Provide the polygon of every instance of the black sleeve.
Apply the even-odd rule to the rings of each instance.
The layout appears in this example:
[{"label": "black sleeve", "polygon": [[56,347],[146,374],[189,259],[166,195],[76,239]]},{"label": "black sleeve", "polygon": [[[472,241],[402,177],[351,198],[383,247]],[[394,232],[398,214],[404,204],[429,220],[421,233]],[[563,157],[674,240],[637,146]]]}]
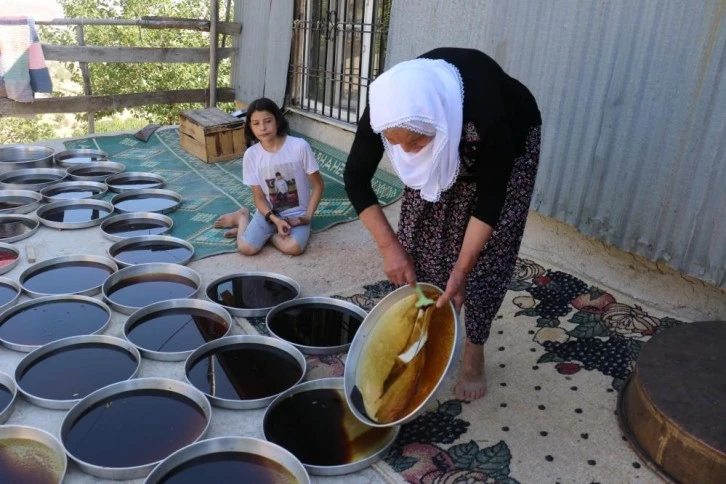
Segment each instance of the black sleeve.
[{"label": "black sleeve", "polygon": [[484,131],[483,141],[479,149],[480,156],[476,161],[474,168],[474,174],[476,182],[477,200],[474,210],[473,216],[494,228],[499,220],[506,197],[508,185],[514,161],[514,154],[510,148],[510,138],[508,130],[501,126]]},{"label": "black sleeve", "polygon": [[344,175],[345,190],[354,208],[358,214],[371,205],[377,204],[378,200],[371,185],[372,179],[384,152],[384,147],[380,135],[374,133],[370,124],[369,109],[367,106],[359,121],[355,137],[345,166]]}]

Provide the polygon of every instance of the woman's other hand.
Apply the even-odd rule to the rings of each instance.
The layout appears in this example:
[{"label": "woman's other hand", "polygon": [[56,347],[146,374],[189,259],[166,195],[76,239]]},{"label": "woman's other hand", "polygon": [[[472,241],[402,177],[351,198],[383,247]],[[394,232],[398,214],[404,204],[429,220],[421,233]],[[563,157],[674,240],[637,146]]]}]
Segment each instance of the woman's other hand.
[{"label": "woman's other hand", "polygon": [[393,284],[400,285],[408,284],[409,285],[415,285],[416,281],[414,265],[413,260],[400,243],[396,241],[381,249],[383,260],[383,268],[386,275]]},{"label": "woman's other hand", "polygon": [[464,272],[454,269],[451,273],[444,292],[438,299],[436,305],[439,309],[451,300],[453,303],[457,314],[460,310],[465,300],[467,276]]}]

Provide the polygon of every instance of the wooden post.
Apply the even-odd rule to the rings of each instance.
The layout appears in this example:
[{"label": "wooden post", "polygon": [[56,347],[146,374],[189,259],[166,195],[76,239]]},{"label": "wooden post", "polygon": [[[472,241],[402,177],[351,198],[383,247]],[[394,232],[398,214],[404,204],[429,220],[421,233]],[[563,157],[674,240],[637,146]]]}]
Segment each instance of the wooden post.
[{"label": "wooden post", "polygon": [[210,65],[209,86],[209,107],[215,107],[217,100],[217,82],[218,68],[217,51],[218,43],[217,30],[219,18],[218,17],[218,0],[211,0],[210,17],[210,57],[209,61]]},{"label": "wooden post", "polygon": [[[92,94],[90,75],[87,62],[79,62],[80,68],[84,85],[84,92],[86,96],[91,96]],[[95,133],[95,112],[88,112],[88,131],[90,135]],[[79,46],[85,46],[84,35],[84,29],[83,25],[79,25],[76,27],[77,39]]]}]

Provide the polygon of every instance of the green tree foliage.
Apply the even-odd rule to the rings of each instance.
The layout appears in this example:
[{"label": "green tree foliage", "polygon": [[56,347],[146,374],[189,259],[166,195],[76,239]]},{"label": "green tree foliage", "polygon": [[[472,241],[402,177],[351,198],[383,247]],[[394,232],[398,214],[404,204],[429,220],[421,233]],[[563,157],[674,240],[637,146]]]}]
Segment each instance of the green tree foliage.
[{"label": "green tree foliage", "polygon": [[53,138],[55,133],[54,128],[49,122],[35,119],[13,118],[0,118],[0,145],[9,144],[14,144],[29,143],[41,140]]},{"label": "green tree foliage", "polygon": [[[97,95],[129,93],[172,89],[208,88],[209,64],[93,63],[89,66],[92,93]],[[178,17],[190,19],[208,19],[210,15],[209,0],[59,0],[67,18],[120,18],[137,19],[145,16]],[[133,26],[86,26],[84,30],[85,45],[141,47],[194,47],[209,48],[209,34],[196,31],[172,29],[146,29]],[[141,106],[130,110],[135,117],[161,124],[177,123],[179,111],[200,107],[190,104]],[[75,30],[45,27],[40,35],[44,42],[62,45],[77,45]],[[229,85],[230,73],[230,61],[224,60],[220,65],[218,86]],[[81,73],[77,63],[69,63],[68,67],[72,70],[72,80],[82,85]],[[96,114],[97,119],[112,115],[111,111]],[[220,18],[224,19],[224,2],[220,2]]]}]

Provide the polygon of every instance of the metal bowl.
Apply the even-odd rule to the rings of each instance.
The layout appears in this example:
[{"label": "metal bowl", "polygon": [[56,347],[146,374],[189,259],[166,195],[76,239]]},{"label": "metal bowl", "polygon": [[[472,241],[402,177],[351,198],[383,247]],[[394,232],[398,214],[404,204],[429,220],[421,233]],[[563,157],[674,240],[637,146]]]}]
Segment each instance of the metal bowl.
[{"label": "metal bowl", "polygon": [[[217,353],[232,350],[260,346],[264,346],[277,349],[293,358],[301,371],[300,377],[290,388],[300,383],[305,375],[307,367],[305,358],[300,351],[290,344],[278,339],[259,335],[238,335],[222,338],[202,345],[189,355],[185,364],[185,375],[186,381],[194,386],[189,377],[189,372],[196,363],[203,358],[208,358]],[[198,388],[196,388],[204,393],[214,406],[229,409],[251,409],[265,407],[277,397],[282,392],[261,398],[253,399],[233,399],[218,397]],[[249,371],[249,368],[236,368],[242,372]],[[234,372],[235,368],[230,368],[224,373]]]},{"label": "metal bowl", "polygon": [[113,175],[105,179],[106,183],[109,187],[110,191],[118,193],[128,191],[142,189],[158,189],[163,187],[166,183],[165,177],[149,172],[125,172],[119,174]]},{"label": "metal bowl", "polygon": [[125,164],[109,161],[100,161],[88,163],[79,163],[67,168],[68,178],[74,181],[91,181],[104,182],[110,176],[124,172],[126,168]]},{"label": "metal bowl", "polygon": [[50,203],[38,209],[36,213],[43,225],[53,228],[60,229],[81,229],[96,226],[101,224],[105,218],[109,217],[114,212],[114,206],[108,202],[94,199],[81,199],[79,200],[62,200]]},{"label": "metal bowl", "polygon": [[18,300],[22,292],[21,286],[15,281],[10,279],[4,278],[0,278],[0,289],[3,288],[8,289],[10,293],[14,293],[14,296],[10,295],[6,296],[0,303],[0,312],[14,305]]},{"label": "metal bowl", "polygon": [[[107,253],[121,267],[140,264],[159,262],[186,265],[194,255],[194,249],[193,245],[182,239],[174,237],[161,235],[152,235],[127,238],[118,241],[109,247]],[[132,252],[142,252],[133,257]],[[138,261],[133,261],[134,257]]]},{"label": "metal bowl", "polygon": [[[273,443],[260,439],[248,437],[220,437],[201,441],[179,450],[165,459],[152,471],[143,484],[157,484],[165,481],[180,468],[199,462],[206,462],[206,457],[214,460],[217,455],[222,454],[231,458],[230,454],[240,454],[240,458],[247,460],[246,456],[252,456],[268,459],[279,465],[293,477],[298,484],[307,484],[311,482],[306,470],[297,458],[285,449]],[[215,478],[228,479],[224,482],[249,482],[244,474],[236,474],[235,476],[212,474],[213,483]],[[289,476],[285,476],[281,481],[290,482]]]},{"label": "metal bowl", "polygon": [[[60,410],[69,409],[87,395],[109,384],[134,378],[137,374],[140,366],[141,357],[137,349],[130,343],[122,339],[104,335],[84,335],[66,338],[49,343],[29,353],[19,362],[15,372],[15,377],[18,389],[30,403],[44,408]],[[85,346],[103,346],[123,351],[137,363],[129,375],[121,380],[113,381],[107,377],[104,382],[97,381],[98,386],[79,395],[78,398],[62,399],[44,397],[33,393],[23,386],[23,378],[26,372],[36,364],[48,358],[56,357],[63,352],[84,347]],[[85,377],[94,376],[98,378],[105,362],[95,357],[92,365],[86,364],[84,370],[89,372]],[[60,379],[59,384],[67,384],[72,380],[72,375]],[[59,366],[64,367],[62,361]]]},{"label": "metal bowl", "polygon": [[84,149],[73,149],[56,153],[54,157],[56,164],[63,167],[70,167],[82,163],[104,161],[108,159],[108,154],[102,150]]},{"label": "metal bowl", "polygon": [[[305,354],[318,355],[324,355],[342,353],[347,351],[357,330],[367,316],[367,312],[358,306],[349,302],[334,298],[320,297],[308,297],[291,300],[277,305],[266,315],[265,322],[269,333],[273,336],[288,342]],[[332,315],[340,316],[337,320],[331,320]],[[324,314],[315,313],[320,309],[325,310]]]},{"label": "metal bowl", "polygon": [[[30,352],[44,345],[64,338],[86,334],[100,334],[109,326],[111,310],[103,302],[88,296],[72,295],[62,295],[60,296],[49,296],[26,301],[11,307],[0,314],[0,344],[12,350],[23,352]],[[51,322],[66,330],[65,334],[57,336],[50,331],[46,331],[41,341],[19,341],[15,334],[10,340],[8,335],[2,334],[2,326],[15,316],[25,311],[43,307],[46,306],[42,313],[43,322]],[[66,326],[72,321],[79,321],[78,316],[65,311],[56,315],[49,312],[47,306],[66,302],[83,303],[95,306],[105,313],[106,317],[98,320],[99,322],[92,321],[88,315],[81,321],[95,323],[92,327],[83,329],[89,331],[69,331]],[[21,323],[27,326],[27,322]]]},{"label": "metal bowl", "polygon": [[[208,284],[205,290],[206,297],[213,302],[223,305],[232,315],[240,317],[259,317],[264,316],[275,306],[289,300],[299,297],[300,291],[300,285],[294,280],[283,275],[270,272],[246,272],[226,275],[219,278]],[[258,287],[261,282],[268,287],[262,289]]]},{"label": "metal bowl", "polygon": [[[92,255],[68,255],[45,260],[34,264],[25,269],[19,277],[18,281],[27,295],[32,298],[42,297],[51,295],[72,294],[91,296],[97,294],[101,291],[101,286],[107,277],[119,269],[113,260],[105,257]],[[88,287],[79,275],[63,274],[64,270],[73,267],[81,267],[90,265],[103,268],[107,275],[99,282],[91,281],[92,286]],[[58,271],[51,282],[60,286],[62,292],[40,292],[27,287],[28,280],[41,273],[46,273],[51,271]]]},{"label": "metal bowl", "polygon": [[113,241],[117,241],[132,237],[147,235],[162,235],[171,230],[173,226],[173,222],[172,218],[162,214],[147,212],[132,212],[134,213],[117,214],[103,221],[101,225],[101,230],[106,238]]},{"label": "metal bowl", "polygon": [[149,212],[165,214],[175,211],[181,204],[183,200],[182,196],[178,193],[170,190],[158,189],[145,189],[141,190],[131,190],[120,193],[114,196],[110,201],[114,206],[116,211],[120,213],[143,212]]},{"label": "metal bowl", "polygon": [[[4,265],[0,266],[0,275],[10,271],[19,263],[20,257],[20,252],[18,248],[12,245],[0,242],[0,253],[4,254],[9,253],[15,254],[14,260],[12,260],[8,263]],[[0,262],[1,263],[5,261]]]},{"label": "metal bowl", "polygon": [[[453,328],[453,340],[450,354],[440,377],[424,400],[411,412],[395,421],[387,423],[378,423],[370,419],[356,404],[357,401],[362,405],[360,394],[357,388],[357,370],[360,358],[367,345],[372,330],[386,312],[399,301],[415,293],[415,289],[407,285],[395,290],[382,299],[370,312],[359,329],[350,347],[346,361],[344,377],[345,393],[349,408],[360,421],[374,427],[388,427],[403,424],[415,418],[425,410],[426,405],[440,387],[442,382],[450,376],[461,346],[461,341],[458,315],[454,308],[453,304],[449,301],[448,308],[451,312]],[[432,290],[442,294],[442,290],[435,285],[424,283],[418,283],[424,291]]]},{"label": "metal bowl", "polygon": [[37,217],[33,216],[18,214],[2,214],[0,217],[0,242],[6,243],[10,243],[25,239],[33,235],[38,229],[40,225],[40,221]]},{"label": "metal bowl", "polygon": [[[176,380],[161,378],[137,378],[106,386],[90,394],[74,405],[64,418],[60,431],[61,441],[68,456],[77,463],[81,470],[93,476],[105,479],[138,479],[144,477],[161,461],[179,449],[198,440],[204,436],[208,430],[212,411],[211,406],[205,396],[194,387]],[[145,391],[159,391],[171,394],[177,399],[183,400],[190,404],[194,405],[203,413],[206,423],[202,430],[195,433],[199,435],[191,435],[188,442],[180,441],[166,443],[171,447],[175,447],[160,459],[125,467],[114,467],[86,462],[77,456],[78,450],[71,451],[68,447],[69,434],[77,420],[81,417],[95,405],[109,399],[122,396],[133,399],[132,394]],[[148,426],[140,430],[139,435],[133,435],[136,446],[146,441],[150,436],[157,437],[165,435],[170,429],[154,428],[156,422],[147,419]],[[104,435],[109,439],[103,442],[103,447],[108,449],[114,440],[119,441],[114,433]],[[107,408],[113,407],[113,401],[108,401]]]},{"label": "metal bowl", "polygon": [[[47,482],[47,478],[59,483],[63,481],[67,468],[67,459],[64,448],[54,436],[47,432],[34,427],[17,425],[2,425],[0,429],[0,460],[5,461],[11,456],[5,454],[7,448],[9,454],[21,454],[26,458],[16,464],[22,467],[23,477],[27,477],[25,474],[27,470],[32,470],[31,479],[38,477],[31,482]],[[20,449],[20,452],[13,452],[11,447],[20,445],[20,441],[31,441],[30,446]],[[4,476],[3,481],[17,483],[22,481],[12,480],[16,477],[20,480],[20,476]],[[33,463],[28,469],[26,460]]]},{"label": "metal bowl", "polygon": [[[220,337],[228,336],[234,325],[233,319],[225,309],[219,305],[208,301],[197,299],[172,299],[154,303],[141,308],[131,314],[127,319],[123,327],[123,334],[126,339],[137,348],[144,357],[155,360],[164,361],[184,361],[197,347],[182,351],[162,351],[145,346],[130,334],[132,329],[142,320],[144,322],[167,315],[187,312],[202,313],[207,313],[211,319],[222,322],[226,327],[226,331]],[[179,331],[172,327],[170,331]],[[206,334],[202,337],[206,340]],[[215,341],[215,339],[210,339],[209,341]]]},{"label": "metal bowl", "polygon": [[47,202],[53,202],[61,200],[98,199],[102,198],[106,194],[108,187],[103,183],[88,181],[72,181],[68,182],[61,182],[42,189],[40,193],[43,199]]},{"label": "metal bowl", "polygon": [[12,377],[3,372],[0,372],[0,387],[4,387],[11,394],[10,401],[0,407],[0,427],[8,420],[14,409],[17,396],[17,387],[15,382]]},{"label": "metal bowl", "polygon": [[0,148],[0,173],[4,173],[10,171],[18,169],[45,168],[51,168],[53,165],[53,159],[54,149],[42,146],[14,146],[10,147]]},{"label": "metal bowl", "polygon": [[0,174],[0,188],[8,190],[26,190],[39,191],[43,188],[62,181],[68,176],[65,168],[31,168],[29,169],[18,169]]},{"label": "metal bowl", "polygon": [[[396,427],[380,429],[358,421],[350,414],[348,420],[343,416],[343,422],[349,421],[349,425],[355,424],[361,432],[374,432],[373,438],[359,439],[365,434],[360,434],[353,442],[362,440],[366,442],[367,448],[364,453],[352,462],[335,465],[322,465],[306,464],[304,460],[297,456],[310,474],[325,476],[336,476],[356,472],[371,465],[385,455],[395,441],[400,429]],[[289,398],[300,393],[321,390],[334,390],[339,392],[343,409],[347,408],[344,394],[344,385],[343,378],[323,378],[302,383],[279,395],[268,407],[263,418],[263,432],[266,440],[272,439],[270,428],[271,415],[275,408]],[[328,442],[320,436],[312,435],[305,435],[312,446],[318,443],[326,446],[337,445],[332,442]],[[315,433],[316,428],[310,425],[311,420],[300,418],[301,426],[301,431],[308,429]],[[295,455],[294,449],[287,449]],[[289,432],[294,432],[294,428],[289,428]],[[375,441],[378,445],[372,445]],[[342,422],[341,427],[345,428]]]},{"label": "metal bowl", "polygon": [[[131,314],[138,309],[147,305],[164,300],[195,297],[201,286],[201,277],[197,272],[187,267],[176,264],[160,263],[151,263],[126,267],[118,271],[105,280],[102,286],[102,291],[104,299],[112,309],[125,314]],[[123,304],[114,300],[113,295],[117,290],[134,284],[138,280],[145,282],[167,282],[171,280],[176,280],[175,282],[183,282],[185,286],[193,286],[193,291],[190,287],[188,293],[175,295],[169,297],[165,294],[152,291],[137,295],[138,305]]]},{"label": "metal bowl", "polygon": [[43,198],[38,192],[30,190],[0,190],[0,208],[0,214],[10,214],[14,213],[23,214],[29,213],[37,209],[40,205]]}]

